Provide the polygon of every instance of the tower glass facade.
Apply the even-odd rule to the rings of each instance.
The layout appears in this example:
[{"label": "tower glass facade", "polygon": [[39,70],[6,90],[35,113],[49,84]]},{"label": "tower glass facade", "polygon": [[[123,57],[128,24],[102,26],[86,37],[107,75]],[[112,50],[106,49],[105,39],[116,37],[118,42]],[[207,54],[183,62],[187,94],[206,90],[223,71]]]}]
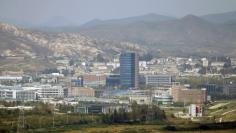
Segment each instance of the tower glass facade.
[{"label": "tower glass facade", "polygon": [[138,62],[138,55],[136,53],[132,52],[123,52],[122,54],[121,52],[120,59],[120,80],[121,86],[131,88],[137,88],[138,86],[138,74],[139,70],[137,69],[139,69]]}]

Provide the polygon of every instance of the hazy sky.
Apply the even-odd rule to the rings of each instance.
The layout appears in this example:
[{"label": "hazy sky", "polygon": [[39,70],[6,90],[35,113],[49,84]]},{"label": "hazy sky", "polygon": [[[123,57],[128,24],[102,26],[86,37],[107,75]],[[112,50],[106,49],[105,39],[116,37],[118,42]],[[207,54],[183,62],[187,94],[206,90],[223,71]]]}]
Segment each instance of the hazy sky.
[{"label": "hazy sky", "polygon": [[155,13],[159,14],[172,16],[177,17],[181,17],[188,14],[201,15],[212,13],[216,13],[232,11],[236,10],[236,0],[0,0],[0,18],[6,18],[29,23],[37,24],[41,24],[46,22],[53,18],[57,17],[58,19],[62,18],[70,22],[80,24],[84,23],[92,19],[98,18],[99,19],[110,19],[127,17],[131,16],[135,16],[150,13]]}]

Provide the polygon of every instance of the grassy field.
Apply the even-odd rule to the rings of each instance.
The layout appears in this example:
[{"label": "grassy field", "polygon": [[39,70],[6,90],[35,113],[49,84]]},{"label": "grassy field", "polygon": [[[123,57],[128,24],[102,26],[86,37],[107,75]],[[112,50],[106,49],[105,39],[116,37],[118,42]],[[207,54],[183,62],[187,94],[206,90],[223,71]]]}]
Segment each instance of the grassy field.
[{"label": "grassy field", "polygon": [[212,110],[217,109],[221,107],[223,107],[231,103],[229,102],[225,103],[219,103],[215,105],[210,107],[209,109]]},{"label": "grassy field", "polygon": [[113,125],[105,127],[100,127],[84,128],[80,130],[75,130],[63,132],[66,133],[183,133],[181,132],[186,133],[234,133],[236,132],[236,128],[234,131],[233,129],[229,130],[225,130],[209,131],[164,131],[162,130],[163,126],[157,125]]},{"label": "grassy field", "polygon": [[[181,112],[185,109],[180,107],[181,108],[166,108],[164,109],[167,117],[167,120],[169,124],[178,125],[178,128],[189,129],[187,130],[171,131],[163,130],[163,128],[167,125],[114,125],[95,127],[86,127],[78,130],[74,130],[63,132],[66,133],[236,133],[236,129],[215,130],[199,130],[193,131],[190,129],[195,129],[195,126],[197,126],[197,124],[195,124],[188,119],[178,119],[174,118],[172,114],[177,112]],[[222,118],[222,122],[236,121],[236,100],[226,100],[224,101],[220,101],[216,102],[210,106],[208,106],[208,115],[210,115],[218,120],[220,118]]]},{"label": "grassy field", "polygon": [[[194,122],[189,119],[183,119],[174,117],[173,113],[185,111],[183,107],[170,107],[164,108],[166,115],[166,119],[162,121],[148,121],[140,123],[126,124],[114,124],[108,125],[101,122],[101,115],[91,115],[71,114],[67,114],[59,112],[52,114],[48,114],[43,110],[39,110],[33,113],[29,111],[30,112],[25,112],[25,123],[26,127],[24,132],[27,133],[90,133],[176,133],[212,133],[236,133],[236,128],[233,130],[235,123],[231,122],[231,126],[227,126],[227,123],[231,121],[236,121],[236,100],[231,100],[229,101],[219,101],[207,106],[207,115],[211,116],[211,118],[206,117],[204,118],[199,118],[200,121]],[[0,110],[0,133],[5,132],[15,132],[17,128],[18,111],[6,111]],[[222,122],[227,122],[218,124],[220,117],[222,120]],[[40,111],[43,114],[36,114]],[[173,126],[166,126],[171,125]],[[174,127],[174,129],[171,128]]]},{"label": "grassy field", "polygon": [[216,118],[217,121],[219,121],[219,119],[222,119],[222,122],[232,121],[236,121],[236,100],[233,100],[229,101],[220,101],[215,103],[214,105],[210,106],[208,112],[209,112],[208,115],[212,117]]}]

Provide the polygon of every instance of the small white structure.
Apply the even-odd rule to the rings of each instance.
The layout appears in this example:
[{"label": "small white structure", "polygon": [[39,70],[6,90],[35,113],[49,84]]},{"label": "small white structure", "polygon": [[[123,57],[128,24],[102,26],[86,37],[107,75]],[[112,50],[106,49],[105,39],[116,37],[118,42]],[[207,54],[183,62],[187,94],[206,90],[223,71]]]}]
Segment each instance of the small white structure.
[{"label": "small white structure", "polygon": [[139,61],[139,67],[147,68],[147,62],[145,61]]},{"label": "small white structure", "polygon": [[201,105],[191,104],[189,107],[189,116],[192,117],[202,117],[202,106]]},{"label": "small white structure", "polygon": [[129,98],[131,103],[134,102],[136,102],[138,104],[151,104],[152,102],[152,98],[147,96],[130,96]]},{"label": "small white structure", "polygon": [[209,63],[207,58],[203,58],[201,59],[202,61],[202,66],[204,67],[208,67]]},{"label": "small white structure", "polygon": [[154,101],[155,99],[158,103],[159,104],[163,104],[164,105],[169,104],[173,104],[173,97],[168,95],[155,95],[154,97]]}]

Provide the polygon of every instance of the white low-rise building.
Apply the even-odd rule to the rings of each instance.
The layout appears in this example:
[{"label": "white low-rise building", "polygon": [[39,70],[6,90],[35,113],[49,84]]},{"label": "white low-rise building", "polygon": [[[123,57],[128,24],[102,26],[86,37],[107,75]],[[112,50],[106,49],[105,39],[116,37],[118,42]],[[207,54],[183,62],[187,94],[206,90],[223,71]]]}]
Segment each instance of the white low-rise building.
[{"label": "white low-rise building", "polygon": [[148,75],[144,76],[146,77],[146,84],[148,85],[157,86],[161,86],[159,85],[163,86],[161,85],[166,86],[171,86],[172,80],[172,76],[170,75]]},{"label": "white low-rise building", "polygon": [[0,92],[0,99],[16,99],[16,90],[5,89],[1,89]]},{"label": "white low-rise building", "polygon": [[173,102],[173,97],[169,95],[155,95],[153,99],[154,100],[159,104],[164,104],[162,105],[168,104],[172,104]]},{"label": "white low-rise building", "polygon": [[60,98],[64,97],[64,88],[61,86],[43,85],[34,85],[29,87],[13,86],[4,86],[0,85],[0,99],[7,99],[24,100],[35,100],[38,98]]},{"label": "white low-rise building", "polygon": [[16,93],[18,90],[22,90],[22,87],[20,86],[8,86],[0,85],[0,99],[16,99]]},{"label": "white low-rise building", "polygon": [[21,76],[0,76],[0,83],[4,82],[5,81],[19,82],[23,80],[23,77]]},{"label": "white low-rise building", "polygon": [[36,90],[20,90],[16,92],[16,99],[19,100],[24,100],[31,101],[36,100],[37,96],[36,94]]},{"label": "white low-rise building", "polygon": [[45,85],[41,85],[37,92],[40,99],[41,98],[60,98],[64,97],[64,88],[63,90],[62,86],[57,86]]},{"label": "white low-rise building", "polygon": [[211,65],[213,67],[223,67],[225,64],[225,62],[212,62]]}]

